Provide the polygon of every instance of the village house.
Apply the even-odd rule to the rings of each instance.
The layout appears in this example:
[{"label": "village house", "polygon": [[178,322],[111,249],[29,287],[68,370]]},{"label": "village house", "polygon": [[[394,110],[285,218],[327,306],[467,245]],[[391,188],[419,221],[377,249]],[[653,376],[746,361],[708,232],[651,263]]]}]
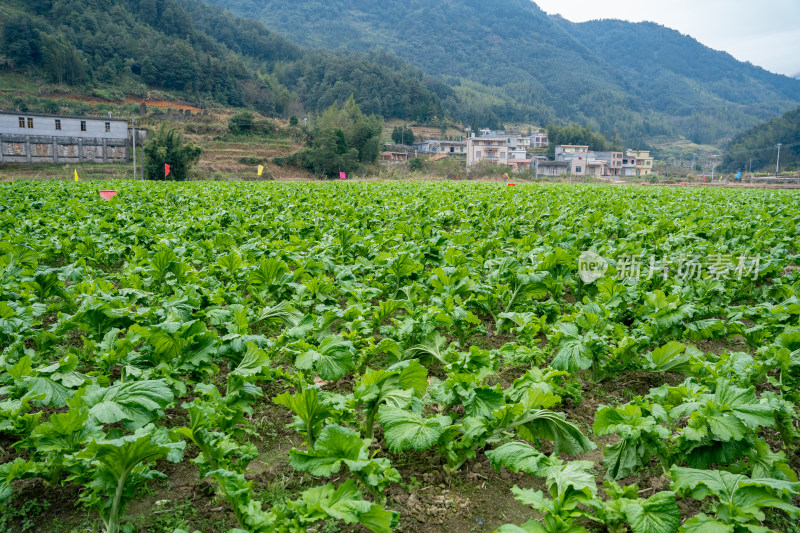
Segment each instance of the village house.
[{"label": "village house", "polygon": [[412,147],[420,151],[429,152],[436,154],[444,153],[457,154],[462,154],[466,153],[467,143],[464,141],[458,141],[436,140],[431,139],[412,144]]},{"label": "village house", "polygon": [[130,134],[127,119],[97,117],[88,117],[0,111],[0,163],[30,163],[125,162],[129,160]]},{"label": "village house", "polygon": [[553,177],[571,175],[571,163],[567,161],[557,161],[541,160],[535,163],[537,177],[538,176],[548,176]]},{"label": "village house", "polygon": [[546,131],[537,131],[532,133],[531,138],[531,148],[547,148],[549,144],[548,135]]},{"label": "village house", "polygon": [[642,175],[649,175],[653,173],[654,158],[650,156],[650,152],[647,150],[627,150],[627,155],[630,160],[631,158],[635,160],[635,175],[639,176]]},{"label": "village house", "polygon": [[616,176],[620,176],[622,172],[623,160],[623,152],[610,152],[594,152],[595,159],[606,161],[606,169],[607,175]]},{"label": "village house", "polygon": [[407,162],[410,158],[409,153],[405,152],[383,151],[380,155],[380,162],[387,164],[399,164]]},{"label": "village house", "polygon": [[589,151],[589,147],[584,145],[560,145],[555,147],[555,160],[569,162],[570,164],[570,174],[581,176],[589,175],[594,176],[602,176],[606,175],[606,161],[596,158],[594,152]]},{"label": "village house", "polygon": [[508,165],[509,157],[508,153],[509,149],[508,144],[508,138],[503,136],[493,136],[485,137],[471,137],[466,140],[467,163],[467,168],[481,161],[485,161],[493,164]]}]

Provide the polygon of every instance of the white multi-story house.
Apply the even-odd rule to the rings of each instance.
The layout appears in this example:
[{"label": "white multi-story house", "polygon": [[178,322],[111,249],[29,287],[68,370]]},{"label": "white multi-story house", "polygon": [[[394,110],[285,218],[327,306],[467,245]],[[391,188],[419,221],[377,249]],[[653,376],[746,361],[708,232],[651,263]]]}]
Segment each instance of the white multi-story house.
[{"label": "white multi-story house", "polygon": [[560,145],[555,147],[555,161],[566,161],[570,163],[570,174],[578,175],[582,176],[586,175],[601,176],[606,175],[606,162],[602,159],[597,158],[594,152],[589,151],[589,147],[584,145]]},{"label": "white multi-story house", "polygon": [[509,151],[508,138],[504,136],[483,136],[481,137],[471,137],[466,140],[467,163],[467,167],[471,166],[481,161],[485,161],[494,164],[509,165]]},{"label": "white multi-story house", "polygon": [[520,148],[524,150],[528,149],[531,145],[531,138],[527,136],[521,135],[509,135],[508,138],[509,142],[509,146],[516,149]]}]

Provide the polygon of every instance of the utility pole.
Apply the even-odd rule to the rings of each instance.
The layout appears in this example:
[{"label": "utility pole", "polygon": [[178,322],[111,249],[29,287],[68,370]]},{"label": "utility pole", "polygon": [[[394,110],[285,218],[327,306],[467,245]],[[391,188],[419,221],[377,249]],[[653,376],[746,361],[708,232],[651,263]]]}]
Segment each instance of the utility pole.
[{"label": "utility pole", "polygon": [[777,147],[778,149],[776,167],[776,178],[778,178],[779,172],[780,152],[782,144],[778,142]]},{"label": "utility pole", "polygon": [[133,178],[135,181],[137,176],[136,169],[136,134],[135,117],[133,116],[131,117],[132,125],[132,138],[133,160]]}]

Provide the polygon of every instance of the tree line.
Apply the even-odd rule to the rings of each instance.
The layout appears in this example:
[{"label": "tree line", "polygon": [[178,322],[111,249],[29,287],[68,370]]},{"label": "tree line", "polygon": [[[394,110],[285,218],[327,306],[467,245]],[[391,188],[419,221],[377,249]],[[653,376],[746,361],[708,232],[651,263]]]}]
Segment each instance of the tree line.
[{"label": "tree line", "polygon": [[426,78],[419,70],[389,54],[328,53],[303,50],[255,21],[236,17],[219,7],[196,0],[93,0],[89,2],[73,0],[30,0],[26,3],[4,8],[9,15],[0,21],[0,65],[53,83],[72,86],[77,89],[111,87],[142,95],[148,88],[166,89],[195,102],[211,102],[234,107],[250,107],[266,115],[286,115],[301,108],[314,112],[322,112],[334,103],[344,103],[351,95],[369,114],[419,121],[439,120],[446,113],[441,99],[451,96],[452,88]]},{"label": "tree line", "polygon": [[781,116],[755,126],[733,138],[727,147],[723,157],[722,169],[731,172],[748,169],[774,171],[777,161],[778,143],[782,144],[780,155],[781,170],[795,170],[800,168],[800,106]]}]

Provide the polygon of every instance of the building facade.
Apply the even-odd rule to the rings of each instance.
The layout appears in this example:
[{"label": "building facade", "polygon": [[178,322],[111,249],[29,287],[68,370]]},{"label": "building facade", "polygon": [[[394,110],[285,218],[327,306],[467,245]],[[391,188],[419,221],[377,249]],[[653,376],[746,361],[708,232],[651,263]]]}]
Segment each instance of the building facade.
[{"label": "building facade", "polygon": [[467,168],[481,161],[485,161],[492,164],[509,165],[509,153],[508,138],[497,136],[495,137],[471,137],[467,139]]},{"label": "building facade", "polygon": [[627,150],[627,157],[635,159],[635,163],[636,175],[649,175],[653,173],[654,158],[650,156],[650,152],[646,150]]},{"label": "building facade", "polygon": [[431,152],[437,154],[443,153],[458,154],[465,154],[467,143],[463,141],[430,140],[426,140],[412,145],[416,149],[422,151]]},{"label": "building facade", "polygon": [[531,134],[531,142],[530,146],[533,148],[548,148],[549,142],[547,132],[537,131]]},{"label": "building facade", "polygon": [[124,162],[129,161],[130,131],[127,119],[94,117],[66,116],[0,111],[0,163],[35,163]]},{"label": "building facade", "polygon": [[594,152],[595,159],[606,161],[606,171],[608,175],[617,176],[621,175],[623,163],[623,152]]}]

